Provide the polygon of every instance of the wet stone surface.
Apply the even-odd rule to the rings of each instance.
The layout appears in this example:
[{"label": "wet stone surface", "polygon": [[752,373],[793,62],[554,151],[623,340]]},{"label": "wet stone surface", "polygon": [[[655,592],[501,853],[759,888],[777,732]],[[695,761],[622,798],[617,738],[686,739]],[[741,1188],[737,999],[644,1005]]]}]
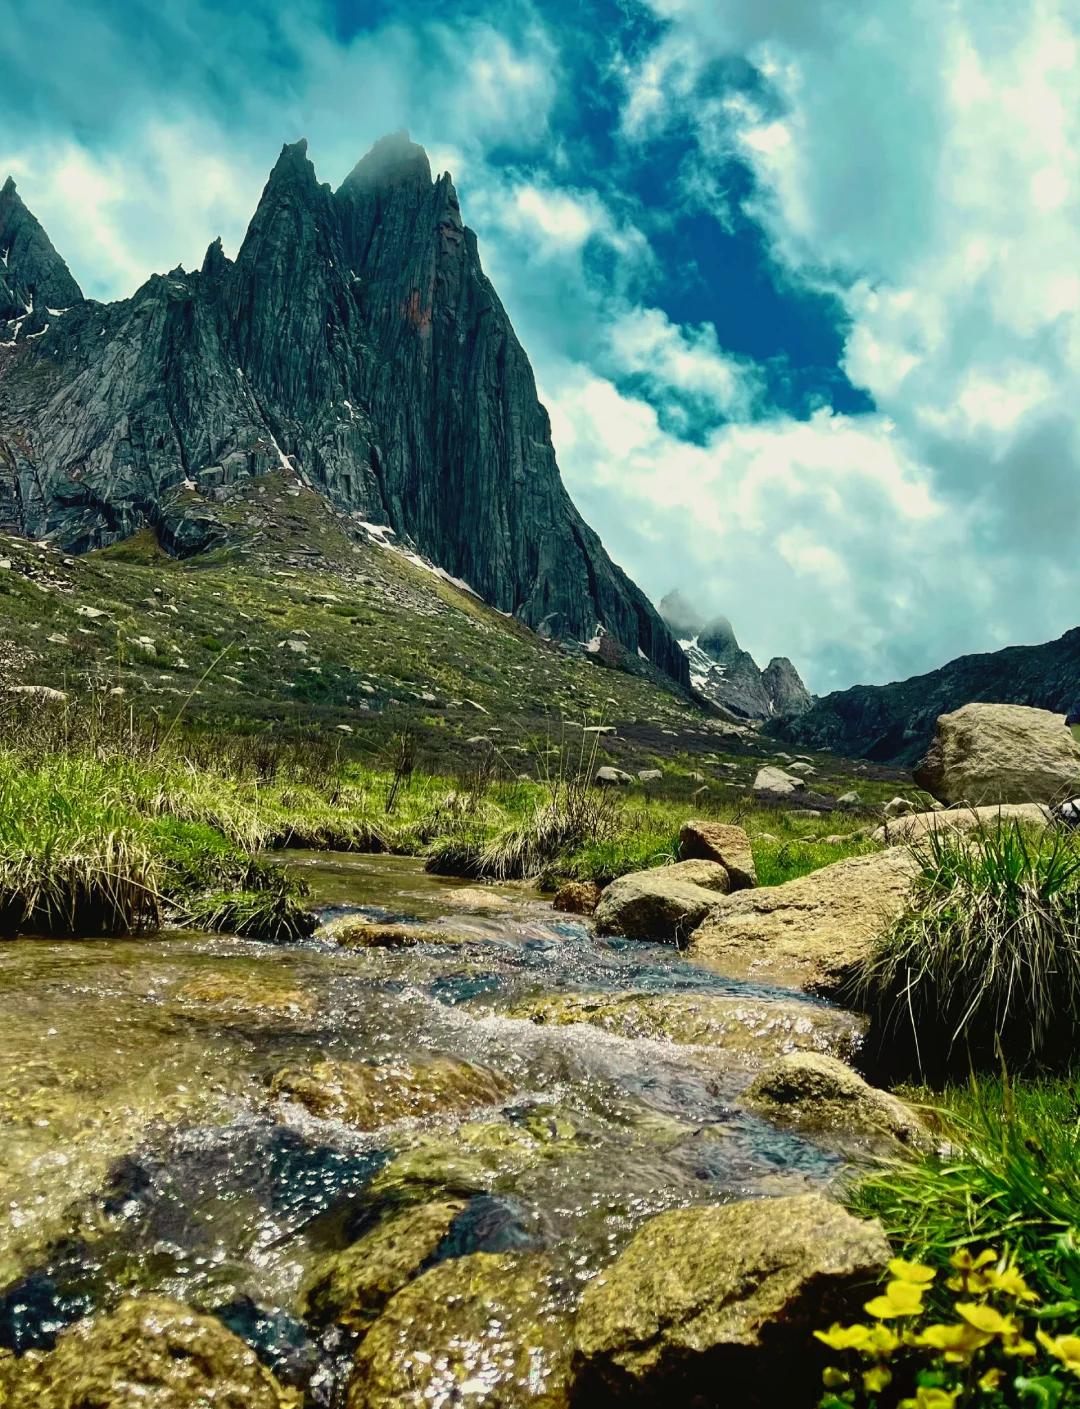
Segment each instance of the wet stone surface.
[{"label": "wet stone surface", "polygon": [[[500,1294],[514,1290],[522,1337],[499,1342],[492,1385],[450,1356],[446,1393],[473,1379],[469,1405],[561,1404],[565,1385],[557,1348],[584,1292],[653,1214],[746,1197],[801,1193],[827,1185],[841,1170],[840,1156],[806,1133],[760,1119],[741,1100],[749,1081],[778,1050],[851,1051],[858,1025],[837,1010],[792,993],[722,978],[665,946],[595,938],[587,925],[520,888],[503,887],[496,908],[446,898],[456,887],[399,858],[320,855],[297,860],[326,910],[314,937],[290,947],[187,934],[137,941],[21,941],[0,946],[0,1059],[7,1075],[0,1110],[0,1344],[20,1357],[49,1355],[65,1327],[114,1313],[130,1296],[157,1296],[214,1317],[311,1408],[405,1403],[423,1379],[405,1382],[392,1367],[410,1305],[418,1324],[440,1320],[423,1297],[463,1276],[477,1317],[490,1293],[483,1259],[511,1259]],[[334,936],[344,926],[391,924],[407,931],[404,943],[344,948]],[[364,1240],[379,1254],[370,1278],[349,1249]]]}]

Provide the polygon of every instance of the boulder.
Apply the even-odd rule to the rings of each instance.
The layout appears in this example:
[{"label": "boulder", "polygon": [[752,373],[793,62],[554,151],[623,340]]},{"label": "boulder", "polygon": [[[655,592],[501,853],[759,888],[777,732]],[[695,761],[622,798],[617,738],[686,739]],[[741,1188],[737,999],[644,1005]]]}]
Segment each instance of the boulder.
[{"label": "boulder", "polygon": [[697,859],[717,862],[727,870],[730,878],[730,887],[732,891],[756,886],[757,880],[749,835],[742,827],[709,821],[691,820],[682,825],[679,838],[680,855],[686,860]]},{"label": "boulder", "polygon": [[715,861],[700,859],[689,859],[667,865],[662,869],[668,878],[697,885],[719,893],[727,894],[731,889],[729,872],[723,865]]},{"label": "boulder", "polygon": [[421,926],[420,924],[352,922],[333,926],[325,932],[340,946],[347,949],[372,948],[404,948],[422,944],[440,945],[454,947],[474,941],[477,937],[436,925]]},{"label": "boulder", "polygon": [[911,814],[917,810],[911,800],[903,797],[897,796],[887,803],[883,809],[885,817],[890,819]]},{"label": "boulder", "polygon": [[811,776],[815,775],[817,770],[813,764],[803,761],[791,763],[788,767],[789,773],[804,776]]},{"label": "boulder", "polygon": [[661,1040],[741,1054],[752,1065],[792,1051],[819,1052],[842,1058],[852,1057],[861,1045],[865,1020],[841,1007],[794,1000],[786,1002],[695,993],[611,994],[558,993],[516,1002],[510,1007],[499,1010],[503,1016],[554,1027],[586,1023],[623,1038]]},{"label": "boulder", "polygon": [[577,1321],[575,1365],[579,1398],[583,1404],[611,1399],[659,1406],[676,1404],[780,1406],[788,1409],[817,1402],[822,1361],[811,1331],[856,1315],[893,1254],[879,1224],[856,1219],[819,1193],[673,1210],[647,1221],[615,1262],[586,1287]]},{"label": "boulder", "polygon": [[772,766],[765,766],[758,771],[754,781],[754,792],[782,796],[806,790],[806,779]]},{"label": "boulder", "polygon": [[639,770],[637,774],[638,779],[643,783],[661,781],[664,775],[661,769],[647,769],[645,770]]},{"label": "boulder", "polygon": [[973,703],[938,718],[935,739],[914,772],[915,783],[946,804],[964,802],[975,806],[999,803],[1057,803],[1075,793],[1080,782],[1080,746],[1065,725],[1064,717],[1044,710],[1015,705]]},{"label": "boulder", "polygon": [[642,940],[676,940],[686,937],[698,927],[723,897],[713,890],[669,876],[672,866],[621,876],[605,889],[596,911],[596,933],[603,935],[619,935]]},{"label": "boulder", "polygon": [[564,884],[556,894],[552,903],[555,910],[567,913],[581,915],[590,915],[595,912],[602,893],[602,887],[595,881],[572,881]]},{"label": "boulder", "polygon": [[856,791],[851,790],[838,797],[837,801],[837,805],[840,809],[847,810],[856,810],[862,806],[862,801],[860,796]]},{"label": "boulder", "polygon": [[906,848],[893,848],[870,855],[845,859],[778,886],[742,891],[717,899],[706,921],[691,935],[690,956],[729,976],[789,985],[829,996],[842,992],[879,935],[906,902],[917,863]]},{"label": "boulder", "polygon": [[458,1058],[436,1056],[422,1065],[394,1064],[371,1065],[363,1062],[318,1061],[308,1068],[285,1068],[272,1077],[272,1094],[304,1106],[319,1118],[338,1119],[358,1130],[373,1130],[398,1119],[451,1111],[464,1111],[476,1106],[495,1104],[510,1094],[510,1083],[494,1072]]},{"label": "boulder", "polygon": [[299,1409],[303,1394],[283,1387],[259,1361],[251,1348],[216,1318],[195,1313],[191,1308],[159,1296],[123,1300],[114,1312],[82,1320],[61,1333],[53,1352],[30,1352],[18,1360],[0,1361],[0,1404],[9,1409],[165,1409]]},{"label": "boulder", "polygon": [[568,1409],[572,1344],[569,1315],[555,1306],[549,1261],[542,1254],[479,1253],[443,1262],[406,1285],[390,1301],[357,1350],[348,1393],[347,1409],[414,1409],[418,1405],[472,1405],[479,1409]]},{"label": "boulder", "polygon": [[1053,818],[1053,812],[1048,806],[1034,803],[1007,804],[912,813],[887,822],[871,834],[872,840],[889,845],[918,842],[931,832],[951,831],[957,833],[966,833],[984,828],[993,828],[1001,821],[1017,821],[1045,827]]},{"label": "boulder", "polygon": [[301,1291],[299,1311],[306,1321],[319,1328],[333,1322],[361,1335],[373,1324],[390,1298],[403,1288],[435,1253],[456,1218],[467,1207],[465,1200],[455,1199],[411,1207],[384,1220],[377,1227],[343,1251],[320,1260],[310,1272]]},{"label": "boulder", "polygon": [[888,1136],[911,1147],[924,1147],[929,1143],[927,1133],[910,1108],[896,1096],[873,1087],[842,1061],[823,1053],[800,1052],[782,1056],[753,1081],[744,1098],[750,1107],[771,1120],[815,1130],[834,1130],[844,1133]]},{"label": "boulder", "polygon": [[632,784],[634,780],[630,774],[624,771],[613,767],[605,766],[597,770],[594,781],[596,786],[606,787],[613,786],[623,786]]}]

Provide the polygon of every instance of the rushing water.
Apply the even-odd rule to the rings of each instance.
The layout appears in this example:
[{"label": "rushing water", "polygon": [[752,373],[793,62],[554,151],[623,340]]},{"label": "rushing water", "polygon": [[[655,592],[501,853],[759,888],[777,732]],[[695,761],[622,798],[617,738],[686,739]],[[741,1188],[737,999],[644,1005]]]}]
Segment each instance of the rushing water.
[{"label": "rushing water", "polygon": [[[297,1317],[297,1291],[314,1257],[347,1243],[372,1215],[370,1181],[405,1151],[437,1170],[450,1156],[472,1162],[481,1175],[437,1255],[543,1246],[553,1259],[568,1303],[648,1215],[678,1204],[802,1189],[835,1176],[838,1155],[757,1120],[738,1103],[752,1070],[739,1054],[614,1033],[586,1023],[560,1025],[504,1015],[551,994],[656,994],[772,1001],[777,993],[722,979],[685,961],[671,947],[602,940],[520,889],[486,892],[507,907],[493,913],[472,888],[428,876],[410,859],[293,853],[287,862],[307,877],[323,910],[324,929],[306,943],[278,947],[208,936],[174,935],[147,941],[21,941],[0,947],[0,1060],[7,1077],[0,1107],[0,1188],[7,1221],[0,1251],[0,1344],[18,1351],[51,1344],[61,1327],[136,1288],[153,1289],[219,1315],[290,1382],[311,1384],[312,1403],[331,1403],[338,1372],[332,1340],[320,1340]],[[462,1057],[498,1072],[511,1094],[500,1104],[450,1116],[440,1111],[365,1133],[272,1097],[269,1081],[278,1070],[322,1059],[408,1062],[436,1052]],[[456,941],[403,948],[345,949],[333,937],[345,919],[433,922]]]}]

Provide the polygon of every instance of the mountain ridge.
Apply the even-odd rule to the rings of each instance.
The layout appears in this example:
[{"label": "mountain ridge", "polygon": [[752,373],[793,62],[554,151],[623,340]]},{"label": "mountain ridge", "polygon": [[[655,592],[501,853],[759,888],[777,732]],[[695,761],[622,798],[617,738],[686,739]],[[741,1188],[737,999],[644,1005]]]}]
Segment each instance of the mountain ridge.
[{"label": "mountain ridge", "polygon": [[[87,300],[8,179],[0,221],[7,332],[0,326],[0,526],[78,552],[115,543],[149,525],[174,555],[197,553],[214,541],[212,497],[219,487],[287,465],[363,528],[389,528],[405,543],[546,638],[587,640],[601,624],[634,661],[642,656],[679,683],[690,685],[687,660],[651,603],[607,554],[570,499],[559,476],[547,413],[537,398],[532,369],[479,259],[476,235],[464,225],[450,175],[432,181],[425,152],[399,132],[377,143],[336,190],[318,181],[304,140],[283,146],[234,261],[213,241],[199,271],[152,275],[131,298],[106,305]],[[206,494],[207,512],[193,512],[188,486]],[[68,305],[50,302],[60,288],[80,295]]]}]

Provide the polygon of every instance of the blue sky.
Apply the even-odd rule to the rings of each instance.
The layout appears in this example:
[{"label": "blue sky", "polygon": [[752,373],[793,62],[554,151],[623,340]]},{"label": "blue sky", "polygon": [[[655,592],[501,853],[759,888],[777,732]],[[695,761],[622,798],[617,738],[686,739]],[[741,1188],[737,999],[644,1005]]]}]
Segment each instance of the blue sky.
[{"label": "blue sky", "polygon": [[280,144],[305,135],[321,178],[337,183],[376,138],[403,125],[454,178],[487,267],[533,360],[567,486],[614,556],[655,599],[677,585],[707,612],[725,612],[758,660],[789,654],[816,691],[926,670],[961,652],[1053,637],[1080,620],[1080,192],[1080,85],[1077,0],[662,0],[279,0],[1,0],[0,180],[9,170],[91,296],[127,296],[151,271],[196,264],[216,234],[234,252]]}]

